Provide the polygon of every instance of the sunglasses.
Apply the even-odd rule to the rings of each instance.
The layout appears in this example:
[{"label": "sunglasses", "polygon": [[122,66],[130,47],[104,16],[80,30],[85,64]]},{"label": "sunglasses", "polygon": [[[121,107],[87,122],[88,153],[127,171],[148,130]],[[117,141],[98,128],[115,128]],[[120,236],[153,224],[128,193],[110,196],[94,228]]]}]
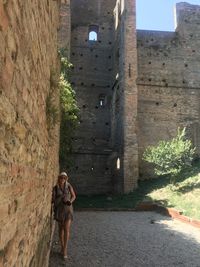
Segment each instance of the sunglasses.
[{"label": "sunglasses", "polygon": [[61,179],[65,180],[66,178],[63,176],[59,177],[59,179]]}]

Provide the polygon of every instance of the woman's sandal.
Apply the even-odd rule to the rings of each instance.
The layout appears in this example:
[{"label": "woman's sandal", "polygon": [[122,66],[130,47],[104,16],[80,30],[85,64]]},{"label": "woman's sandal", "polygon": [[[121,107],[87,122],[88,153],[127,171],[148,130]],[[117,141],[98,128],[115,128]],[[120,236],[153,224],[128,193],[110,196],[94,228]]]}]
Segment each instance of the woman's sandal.
[{"label": "woman's sandal", "polygon": [[67,254],[66,256],[65,254],[63,257],[64,260],[67,260],[68,258]]}]

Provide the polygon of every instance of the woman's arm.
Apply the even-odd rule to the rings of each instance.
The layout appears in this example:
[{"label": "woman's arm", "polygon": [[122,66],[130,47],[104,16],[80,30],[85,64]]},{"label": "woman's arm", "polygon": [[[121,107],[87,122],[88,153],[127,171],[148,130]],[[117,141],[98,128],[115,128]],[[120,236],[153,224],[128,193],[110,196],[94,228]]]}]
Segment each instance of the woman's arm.
[{"label": "woman's arm", "polygon": [[57,192],[57,186],[55,186],[53,187],[52,196],[52,204],[53,204],[55,208],[59,205],[62,200],[62,195],[58,195]]},{"label": "woman's arm", "polygon": [[72,186],[69,184],[69,190],[71,195],[71,199],[70,200],[72,204],[75,200],[76,198],[76,196]]}]

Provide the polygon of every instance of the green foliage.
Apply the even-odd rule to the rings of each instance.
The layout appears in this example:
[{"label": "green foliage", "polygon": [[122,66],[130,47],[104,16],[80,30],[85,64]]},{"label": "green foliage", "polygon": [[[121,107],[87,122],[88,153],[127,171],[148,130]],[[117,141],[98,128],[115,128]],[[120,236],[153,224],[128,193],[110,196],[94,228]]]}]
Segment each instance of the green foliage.
[{"label": "green foliage", "polygon": [[61,58],[61,74],[63,74],[66,80],[68,79],[70,71],[70,69],[72,66],[72,64],[66,59],[68,58],[62,57]]},{"label": "green foliage", "polygon": [[195,148],[192,148],[192,144],[190,140],[187,140],[185,136],[186,132],[185,127],[182,131],[178,128],[178,133],[176,137],[171,140],[167,141],[160,141],[157,146],[149,146],[144,153],[143,158],[146,162],[153,163],[155,167],[154,170],[157,175],[171,175],[171,183],[175,183],[176,178],[180,173],[182,171],[190,167],[195,153]]},{"label": "green foliage", "polygon": [[62,56],[62,51],[60,52],[61,56],[61,74],[59,83],[60,93],[61,116],[60,135],[60,167],[63,168],[68,168],[72,163],[71,157],[72,147],[72,139],[73,137],[78,124],[78,113],[79,111],[75,97],[75,93],[71,85],[68,80],[69,80],[69,75],[70,69],[72,65],[67,59],[66,57]]},{"label": "green foliage", "polygon": [[[146,186],[148,192],[145,198],[158,203],[166,207],[172,207],[178,210],[183,212],[184,215],[188,216],[193,218],[200,219],[200,162],[198,161],[192,163],[192,168],[181,173],[178,178],[178,183],[175,188],[168,184],[166,179],[152,179],[152,188],[148,189],[148,185]],[[145,185],[146,180],[143,184]]]},{"label": "green foliage", "polygon": [[65,79],[67,80],[69,79],[70,71],[70,70],[73,65],[69,62],[68,57],[68,50],[64,49],[66,48],[62,48],[58,51],[59,57],[60,55],[61,70],[61,74],[64,75]]}]

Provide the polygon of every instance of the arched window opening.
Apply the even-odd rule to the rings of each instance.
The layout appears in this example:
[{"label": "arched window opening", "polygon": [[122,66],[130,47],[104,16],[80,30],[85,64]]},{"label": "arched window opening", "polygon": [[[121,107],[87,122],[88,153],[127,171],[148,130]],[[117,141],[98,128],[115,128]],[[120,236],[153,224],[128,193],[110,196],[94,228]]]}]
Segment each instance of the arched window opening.
[{"label": "arched window opening", "polygon": [[95,42],[98,41],[98,35],[99,27],[95,25],[91,25],[90,27],[89,25],[89,41]]},{"label": "arched window opening", "polygon": [[117,170],[120,170],[120,166],[121,168],[120,163],[120,158],[118,158],[116,164]]},{"label": "arched window opening", "polygon": [[89,32],[89,41],[97,41],[97,33],[93,31]]},{"label": "arched window opening", "polygon": [[101,98],[100,100],[100,106],[103,106],[104,104],[104,102]]}]

